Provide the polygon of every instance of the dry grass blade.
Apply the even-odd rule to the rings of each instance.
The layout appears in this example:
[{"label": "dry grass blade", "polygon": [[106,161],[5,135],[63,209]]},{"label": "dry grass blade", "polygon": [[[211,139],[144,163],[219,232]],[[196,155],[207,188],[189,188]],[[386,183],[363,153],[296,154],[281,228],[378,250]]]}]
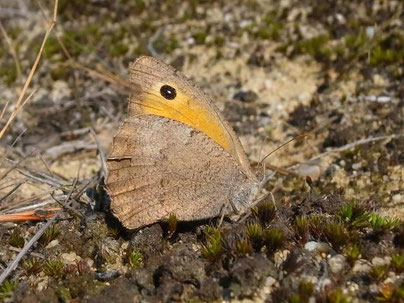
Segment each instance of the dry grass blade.
[{"label": "dry grass blade", "polygon": [[102,148],[98,138],[93,128],[90,128],[89,130],[93,137],[96,142],[97,147],[99,155],[100,155],[101,167],[101,171],[103,176],[107,177],[108,173],[107,167],[106,164],[106,159],[104,150]]},{"label": "dry grass blade", "polygon": [[4,200],[14,193],[23,183],[18,183],[15,187],[4,196],[0,198],[0,202]]},{"label": "dry grass blade", "polygon": [[[10,206],[2,209],[0,209],[0,213],[7,213],[7,214],[23,212],[25,211],[38,209],[48,205],[50,204],[54,204],[55,202],[53,198],[41,199],[36,203],[32,204],[34,201],[44,196],[44,195],[48,195],[52,192],[46,192],[39,195],[37,195],[31,198],[25,199],[14,203]],[[58,199],[66,199],[68,195],[64,195],[62,194],[55,197]]]},{"label": "dry grass blade", "polygon": [[7,101],[4,107],[3,108],[3,109],[0,115],[0,122],[2,120],[5,113],[8,107],[9,103],[9,101]]},{"label": "dry grass blade", "polygon": [[[305,162],[306,163],[313,161],[328,155],[348,150],[356,147],[357,146],[362,145],[373,142],[384,140],[389,140],[400,137],[404,136],[404,134],[394,134],[390,135],[374,137],[370,137],[353,142],[336,148],[330,150],[313,157]],[[293,168],[299,164],[298,164],[288,168]]]},{"label": "dry grass blade", "polygon": [[137,87],[134,84],[130,83],[116,75],[110,72],[105,71],[101,72],[94,70],[84,66],[79,63],[75,62],[71,62],[70,65],[71,67],[85,71],[90,77],[101,79],[118,86],[126,89],[130,92],[137,92],[141,89]]},{"label": "dry grass blade", "polygon": [[55,0],[53,15],[53,17],[48,27],[41,45],[33,65],[27,78],[24,84],[23,88],[15,105],[12,113],[6,123],[3,127],[0,132],[0,140],[14,119],[17,114],[30,98],[29,96],[24,102],[24,98],[28,88],[35,73],[39,64],[42,54],[45,45],[47,41],[52,30],[56,23],[58,3],[58,0]]}]

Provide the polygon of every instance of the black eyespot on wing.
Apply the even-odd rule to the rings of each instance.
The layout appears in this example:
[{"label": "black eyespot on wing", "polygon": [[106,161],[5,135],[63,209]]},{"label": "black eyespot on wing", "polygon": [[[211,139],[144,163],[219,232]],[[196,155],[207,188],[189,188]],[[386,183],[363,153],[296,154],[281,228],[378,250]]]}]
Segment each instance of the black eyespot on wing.
[{"label": "black eyespot on wing", "polygon": [[167,85],[163,85],[160,89],[160,93],[165,99],[172,100],[176,97],[177,94],[175,88],[171,86]]}]

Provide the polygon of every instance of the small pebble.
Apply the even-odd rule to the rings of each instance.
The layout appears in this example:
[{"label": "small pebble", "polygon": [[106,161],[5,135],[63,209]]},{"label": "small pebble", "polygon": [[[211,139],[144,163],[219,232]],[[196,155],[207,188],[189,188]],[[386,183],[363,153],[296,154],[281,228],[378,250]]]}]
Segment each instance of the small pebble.
[{"label": "small pebble", "polygon": [[59,245],[59,241],[56,239],[54,240],[51,241],[51,243],[50,241],[46,247],[46,249],[48,249],[56,246]]},{"label": "small pebble", "polygon": [[248,90],[246,91],[240,91],[235,94],[234,93],[233,99],[242,101],[243,102],[249,102],[247,103],[253,102],[257,100],[258,96],[254,91]]},{"label": "small pebble", "polygon": [[357,163],[352,164],[352,168],[355,170],[357,170],[362,167],[362,163],[359,162]]},{"label": "small pebble", "polygon": [[61,254],[61,258],[63,262],[63,263],[68,264],[75,264],[75,261],[81,259],[81,257],[76,254],[76,253],[72,251],[72,252],[67,253],[63,253]]},{"label": "small pebble", "polygon": [[368,273],[370,271],[371,267],[368,262],[369,261],[363,260],[357,260],[354,265],[352,271],[355,273]]},{"label": "small pebble", "polygon": [[338,254],[330,258],[328,262],[331,270],[334,274],[340,273],[346,266],[347,265],[346,261],[346,257],[342,255]]},{"label": "small pebble", "polygon": [[327,243],[323,242],[310,241],[306,243],[304,247],[307,251],[316,251],[320,253],[326,253],[330,250],[330,246]]},{"label": "small pebble", "polygon": [[309,241],[311,242],[307,242],[304,247],[307,251],[315,251],[317,249],[317,245],[318,243],[314,241]]},{"label": "small pebble", "polygon": [[390,260],[387,260],[383,258],[379,257],[374,257],[371,262],[372,262],[372,265],[377,266],[381,266],[390,264]]}]

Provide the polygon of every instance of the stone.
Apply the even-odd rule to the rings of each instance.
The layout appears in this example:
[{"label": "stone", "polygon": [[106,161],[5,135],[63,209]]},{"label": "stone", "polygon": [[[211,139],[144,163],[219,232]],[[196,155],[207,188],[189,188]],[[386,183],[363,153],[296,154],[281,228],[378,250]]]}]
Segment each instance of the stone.
[{"label": "stone", "polygon": [[341,272],[347,265],[346,261],[346,257],[342,255],[338,254],[330,258],[328,262],[331,270],[334,274],[337,274]]}]

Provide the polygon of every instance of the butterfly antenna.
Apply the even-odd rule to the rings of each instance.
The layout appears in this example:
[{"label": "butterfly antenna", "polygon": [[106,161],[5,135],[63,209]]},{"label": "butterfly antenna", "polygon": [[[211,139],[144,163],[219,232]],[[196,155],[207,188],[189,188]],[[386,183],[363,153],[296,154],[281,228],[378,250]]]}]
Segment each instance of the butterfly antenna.
[{"label": "butterfly antenna", "polygon": [[293,141],[302,138],[307,137],[313,135],[309,133],[304,133],[299,135],[298,135],[287,141],[283,143],[279,146],[266,155],[258,164],[258,166],[262,164],[264,160],[274,153],[288,144]]}]

